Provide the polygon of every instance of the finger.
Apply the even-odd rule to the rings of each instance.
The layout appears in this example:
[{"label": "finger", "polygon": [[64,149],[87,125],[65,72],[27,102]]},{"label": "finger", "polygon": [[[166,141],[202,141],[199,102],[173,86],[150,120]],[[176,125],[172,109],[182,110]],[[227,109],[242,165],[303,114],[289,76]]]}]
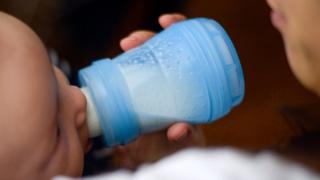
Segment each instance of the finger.
[{"label": "finger", "polygon": [[120,41],[120,47],[125,51],[127,51],[142,44],[153,36],[154,36],[155,33],[150,31],[142,30],[138,31],[136,31],[132,33],[128,36],[124,38]]},{"label": "finger", "polygon": [[163,28],[167,28],[168,27],[174,23],[185,20],[186,18],[185,16],[181,14],[176,13],[174,14],[165,14],[160,16],[159,19],[159,23]]},{"label": "finger", "polygon": [[190,137],[193,133],[193,127],[190,125],[186,123],[176,123],[169,128],[167,132],[167,137],[169,141],[173,141],[180,142],[184,141]]}]

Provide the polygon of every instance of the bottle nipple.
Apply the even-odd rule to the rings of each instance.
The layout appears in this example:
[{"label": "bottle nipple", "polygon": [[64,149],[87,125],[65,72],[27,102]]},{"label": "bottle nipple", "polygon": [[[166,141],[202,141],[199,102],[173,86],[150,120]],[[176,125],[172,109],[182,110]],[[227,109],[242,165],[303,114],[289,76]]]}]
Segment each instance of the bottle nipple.
[{"label": "bottle nipple", "polygon": [[94,138],[92,137],[96,137],[102,135],[102,130],[100,126],[100,123],[98,115],[97,110],[93,102],[93,100],[91,96],[87,87],[82,87],[81,90],[85,96],[87,101],[87,109],[86,107],[87,115],[87,121],[89,132],[89,137]]}]

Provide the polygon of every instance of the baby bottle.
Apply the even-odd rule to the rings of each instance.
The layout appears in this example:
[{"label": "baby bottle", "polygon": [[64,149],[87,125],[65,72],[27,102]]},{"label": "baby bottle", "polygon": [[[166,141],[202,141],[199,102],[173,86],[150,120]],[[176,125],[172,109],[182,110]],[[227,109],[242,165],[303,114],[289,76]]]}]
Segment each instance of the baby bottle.
[{"label": "baby bottle", "polygon": [[214,20],[203,18],[197,18],[177,23],[164,30],[140,46],[111,59],[104,59],[96,61],[79,72],[79,78],[82,89],[87,99],[87,119],[91,137],[103,135],[107,147],[128,143],[140,134],[162,129],[175,122],[181,121],[193,124],[203,124],[212,122],[222,117],[242,101],[244,94],[244,80],[241,66],[235,48],[223,28]]}]

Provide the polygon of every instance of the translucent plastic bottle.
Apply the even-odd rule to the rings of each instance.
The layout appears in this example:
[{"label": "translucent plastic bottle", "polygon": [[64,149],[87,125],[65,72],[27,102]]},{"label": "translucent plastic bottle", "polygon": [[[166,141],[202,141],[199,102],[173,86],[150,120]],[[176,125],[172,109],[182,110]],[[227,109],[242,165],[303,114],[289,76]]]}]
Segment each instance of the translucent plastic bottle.
[{"label": "translucent plastic bottle", "polygon": [[242,101],[244,94],[244,79],[240,63],[235,49],[227,34],[219,24],[213,20],[202,18],[198,18],[176,23],[149,40],[141,46],[124,53],[112,59],[106,59],[95,61],[92,65],[81,70],[79,74],[80,83],[88,102],[88,120],[91,136],[103,135],[107,146],[111,146],[128,143],[140,134],[162,129],[177,121],[182,121],[194,124],[202,124],[212,122],[226,115],[231,109]]}]

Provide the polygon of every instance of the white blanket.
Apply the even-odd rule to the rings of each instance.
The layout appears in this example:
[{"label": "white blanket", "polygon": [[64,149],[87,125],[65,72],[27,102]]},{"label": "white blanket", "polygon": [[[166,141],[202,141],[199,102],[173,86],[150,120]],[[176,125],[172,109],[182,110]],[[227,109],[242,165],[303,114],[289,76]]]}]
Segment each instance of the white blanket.
[{"label": "white blanket", "polygon": [[[122,170],[107,174],[83,178],[86,180],[320,180],[320,176],[296,164],[287,161],[281,160],[270,153],[261,153],[257,155],[252,155],[230,149],[189,149],[177,153],[156,163],[141,166],[137,171],[133,172]],[[69,180],[73,178],[71,178],[60,176],[53,179],[55,180]]]}]

